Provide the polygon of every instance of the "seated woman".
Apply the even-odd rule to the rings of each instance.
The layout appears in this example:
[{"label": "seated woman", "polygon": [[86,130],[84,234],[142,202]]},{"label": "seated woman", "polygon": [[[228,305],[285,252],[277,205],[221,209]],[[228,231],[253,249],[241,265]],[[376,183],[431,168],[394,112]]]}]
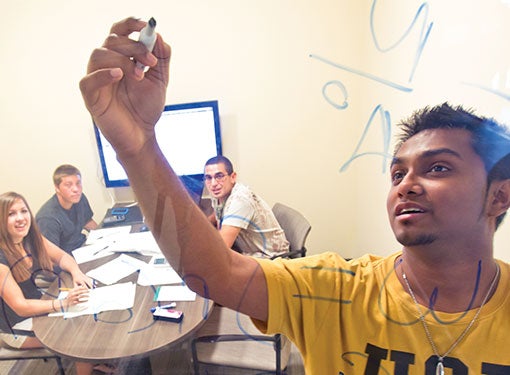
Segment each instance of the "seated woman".
[{"label": "seated woman", "polygon": [[[13,334],[12,328],[32,330],[32,316],[56,312],[77,304],[88,296],[88,290],[92,285],[92,280],[81,272],[74,258],[42,236],[35,222],[31,211],[25,199],[19,194],[12,192],[0,194],[0,297],[3,301],[0,306],[0,339],[10,346],[21,349],[38,348],[43,346],[36,337]],[[53,266],[58,266],[72,275],[74,287],[65,300],[48,299],[44,300],[40,299],[41,293],[34,284],[32,276],[42,270],[53,272]],[[77,374],[92,374],[93,363],[75,363]]]}]

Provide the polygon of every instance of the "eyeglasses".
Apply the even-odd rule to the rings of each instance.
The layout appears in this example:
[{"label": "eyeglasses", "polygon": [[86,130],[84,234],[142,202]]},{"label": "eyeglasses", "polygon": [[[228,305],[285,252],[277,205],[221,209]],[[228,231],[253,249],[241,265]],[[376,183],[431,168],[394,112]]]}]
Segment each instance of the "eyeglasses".
[{"label": "eyeglasses", "polygon": [[231,175],[229,174],[225,174],[221,172],[217,172],[219,173],[214,174],[214,176],[208,175],[204,175],[204,181],[207,183],[211,183],[214,178],[217,182],[223,182],[227,176]]}]

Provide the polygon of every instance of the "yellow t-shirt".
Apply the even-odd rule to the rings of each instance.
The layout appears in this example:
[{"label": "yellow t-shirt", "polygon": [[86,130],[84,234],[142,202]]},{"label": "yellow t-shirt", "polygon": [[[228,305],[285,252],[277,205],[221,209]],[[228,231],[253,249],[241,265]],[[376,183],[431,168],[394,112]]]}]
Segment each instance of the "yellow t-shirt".
[{"label": "yellow t-shirt", "polygon": [[[269,301],[269,317],[267,323],[253,321],[265,333],[283,333],[293,341],[302,354],[307,374],[315,375],[360,374],[372,375],[393,374],[435,374],[437,359],[426,336],[416,305],[397,279],[395,272],[401,272],[394,264],[398,253],[386,258],[367,255],[355,260],[348,262],[336,253],[325,254],[292,260],[258,260],[264,271],[268,285]],[[496,293],[483,307],[477,320],[464,338],[444,360],[445,374],[510,374],[510,296],[509,264],[500,261],[501,275]],[[461,313],[428,312],[426,318],[433,340],[440,354],[446,352],[464,330],[476,313],[476,309]],[[468,275],[459,283],[472,282],[474,288],[477,275]]]}]

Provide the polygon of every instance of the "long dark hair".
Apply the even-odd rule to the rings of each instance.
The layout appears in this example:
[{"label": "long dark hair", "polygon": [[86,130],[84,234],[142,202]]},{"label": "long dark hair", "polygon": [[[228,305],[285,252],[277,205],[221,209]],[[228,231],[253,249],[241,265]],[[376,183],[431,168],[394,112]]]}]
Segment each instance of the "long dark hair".
[{"label": "long dark hair", "polygon": [[43,244],[43,239],[40,231],[35,221],[31,210],[25,198],[20,194],[13,192],[8,192],[0,195],[0,249],[4,254],[12,269],[13,276],[17,282],[27,280],[31,275],[31,271],[25,262],[19,261],[22,259],[22,255],[18,247],[16,246],[8,232],[7,225],[9,211],[16,200],[22,200],[26,206],[29,212],[31,221],[28,233],[22,241],[24,249],[36,259],[37,259],[41,268],[47,270],[52,270],[52,262]]}]

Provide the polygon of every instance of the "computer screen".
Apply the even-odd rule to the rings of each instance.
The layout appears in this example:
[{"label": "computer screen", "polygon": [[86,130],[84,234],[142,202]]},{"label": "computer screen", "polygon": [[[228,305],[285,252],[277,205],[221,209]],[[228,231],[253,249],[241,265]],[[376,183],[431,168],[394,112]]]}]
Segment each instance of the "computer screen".
[{"label": "computer screen", "polygon": [[[186,187],[197,194],[199,189],[201,194],[204,165],[209,158],[222,154],[218,101],[199,102],[167,105],[155,126],[156,138],[164,155],[176,173],[181,179]],[[96,138],[104,180],[106,187],[118,187],[129,186],[129,181],[126,173],[121,165],[117,160],[115,150],[94,124]]]}]

